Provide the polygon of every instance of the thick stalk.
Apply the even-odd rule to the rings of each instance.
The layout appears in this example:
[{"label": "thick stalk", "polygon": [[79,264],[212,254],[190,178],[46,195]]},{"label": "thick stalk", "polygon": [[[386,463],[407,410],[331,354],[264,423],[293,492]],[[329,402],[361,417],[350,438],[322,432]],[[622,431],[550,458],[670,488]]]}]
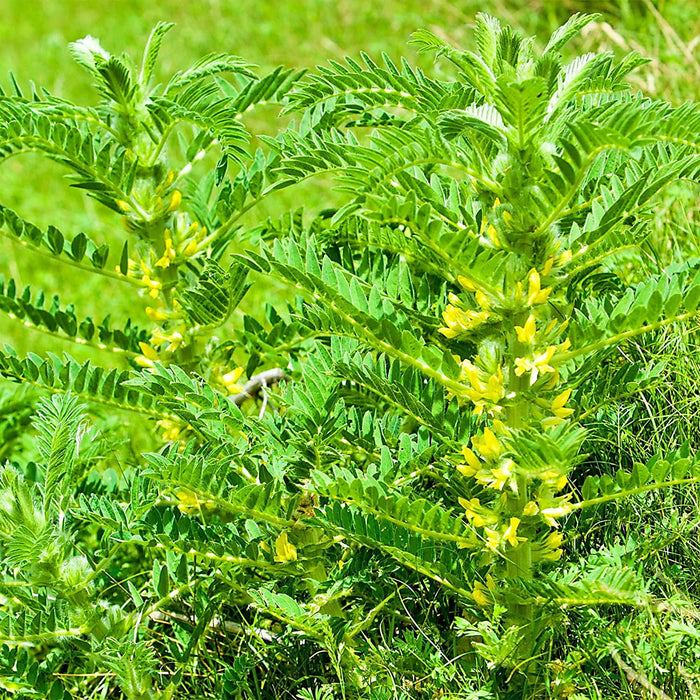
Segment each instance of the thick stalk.
[{"label": "thick stalk", "polygon": [[[509,333],[508,349],[512,351],[508,354],[509,365],[506,373],[507,393],[514,393],[515,397],[505,412],[506,424],[509,429],[518,430],[527,424],[530,411],[530,402],[525,398],[529,385],[529,377],[527,373],[520,376],[515,375],[515,358],[526,355],[529,349],[525,344],[519,341],[514,330]],[[506,621],[507,626],[517,626],[521,634],[521,640],[516,651],[518,665],[527,673],[527,660],[531,658],[535,640],[534,619],[534,608],[532,604],[518,604],[509,605]],[[533,579],[532,542],[532,533],[526,532],[527,539],[507,551],[506,578],[527,581]],[[527,477],[523,473],[516,472],[517,492],[509,495],[509,509],[515,517],[521,518],[526,505],[531,500],[530,488]],[[519,314],[514,325],[525,325],[527,313]]]}]

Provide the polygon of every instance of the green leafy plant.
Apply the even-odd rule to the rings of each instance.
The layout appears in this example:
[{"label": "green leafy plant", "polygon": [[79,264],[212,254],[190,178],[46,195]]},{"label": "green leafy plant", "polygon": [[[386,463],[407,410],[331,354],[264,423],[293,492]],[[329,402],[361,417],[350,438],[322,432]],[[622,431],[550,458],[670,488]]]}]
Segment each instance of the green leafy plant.
[{"label": "green leafy plant", "polygon": [[[4,209],[2,233],[70,264],[133,285],[147,298],[150,334],[128,320],[121,331],[94,322],[9,282],[1,289],[0,308],[30,327],[120,353],[129,367],[3,352],[0,370],[6,377],[50,391],[36,406],[34,451],[17,446],[2,472],[3,649],[0,664],[7,687],[56,697],[107,695],[116,688],[127,698],[207,697],[482,698],[585,697],[597,687],[595,671],[663,697],[663,685],[692,696],[699,636],[677,610],[691,605],[679,595],[663,601],[631,554],[641,549],[633,537],[623,549],[588,542],[586,514],[698,483],[700,466],[688,442],[625,458],[616,471],[594,469],[596,426],[588,419],[662,381],[667,363],[634,361],[629,346],[694,321],[700,301],[699,260],[684,254],[653,270],[640,252],[653,230],[655,200],[671,182],[698,179],[700,111],[692,102],[678,107],[629,93],[626,76],[646,62],[640,55],[587,54],[565,62],[561,50],[594,16],[575,15],[552,35],[543,50],[491,16],[476,17],[476,53],[455,48],[425,30],[413,36],[419,50],[446,59],[455,77],[436,79],[402,60],[332,62],[312,76],[280,70],[258,79],[240,58],[210,56],[158,87],[150,85],[159,44],[170,25],[155,27],[139,70],[87,39],[73,45],[74,56],[90,71],[104,100],[98,108],[81,108],[42,93],[5,95],[0,101],[3,153],[35,149],[69,167],[73,183],[122,218],[127,234],[114,273],[105,247],[79,234],[67,242],[54,226],[45,232]],[[114,410],[128,409],[162,430],[159,442],[136,422],[128,428],[131,442],[151,441],[128,457],[130,469],[111,482],[107,444],[88,420],[80,399]],[[338,192],[324,212],[286,211],[265,221],[251,219],[254,207],[269,196],[314,177],[333,178]],[[240,115],[261,101],[276,101],[299,118],[252,153]],[[228,319],[247,291],[249,270],[261,281],[281,279],[296,295]],[[650,625],[665,630],[645,646],[670,659],[682,649],[686,660],[664,678],[631,647]],[[590,632],[601,619],[613,620],[603,635]]]},{"label": "green leafy plant", "polygon": [[[297,314],[313,332],[352,338],[354,342],[331,343],[324,371],[371,393],[378,407],[399,408],[405,415],[400,437],[423,434],[431,453],[422,469],[401,470],[392,457],[402,448],[383,435],[373,449],[384,452],[379,472],[317,469],[310,474],[320,495],[332,500],[316,520],[362,545],[381,549],[411,569],[440,583],[472,610],[467,618],[492,618],[462,629],[491,669],[508,669],[508,696],[537,696],[543,685],[541,651],[564,607],[600,605],[653,605],[633,570],[610,565],[570,574],[557,566],[567,534],[561,523],[571,513],[655,489],[696,482],[699,467],[685,445],[618,472],[574,480],[586,434],[577,424],[573,392],[584,402],[613,347],[696,315],[700,288],[696,259],[680,261],[640,281],[611,274],[615,259],[648,236],[652,198],[672,181],[698,178],[697,107],[691,103],[678,108],[628,93],[624,77],[646,61],[634,53],[617,62],[610,54],[584,55],[564,64],[559,50],[594,17],[574,16],[550,38],[542,53],[508,27],[482,14],[476,22],[477,54],[458,50],[426,31],[414,35],[419,49],[447,58],[459,74],[455,83],[436,83],[404,64],[399,69],[391,61],[333,64],[300,86],[290,97],[290,109],[302,110],[310,133],[285,139],[283,171],[295,177],[333,171],[348,200],[316,231],[242,257],[252,268],[287,279],[311,299]],[[377,126],[366,141],[353,135],[359,126]],[[638,374],[640,368],[628,365],[620,373]]]},{"label": "green leafy plant", "polygon": [[[9,345],[0,354],[1,374],[17,382],[51,391],[53,400],[42,399],[35,411],[37,461],[8,462],[3,468],[4,586],[13,592],[4,599],[2,639],[10,645],[2,671],[22,692],[67,698],[68,685],[50,677],[66,660],[58,654],[46,670],[18,648],[27,645],[38,647],[72,638],[81,650],[77,668],[96,667],[107,671],[127,698],[170,697],[176,685],[152,686],[158,664],[150,639],[131,646],[127,640],[169,599],[168,571],[155,562],[152,596],[149,611],[133,582],[118,581],[132,612],[111,601],[112,579],[104,573],[123,560],[127,579],[134,574],[122,553],[133,540],[132,554],[157,544],[142,539],[136,521],[152,508],[155,498],[138,478],[126,483],[116,475],[98,446],[109,454],[111,446],[84,425],[80,397],[111,411],[131,411],[174,440],[186,425],[149,397],[130,388],[127,381],[158,362],[197,371],[225,393],[237,392],[241,371],[218,346],[212,330],[224,323],[250,287],[241,266],[220,267],[221,255],[241,229],[239,221],[246,211],[282,185],[274,172],[276,157],[250,147],[251,134],[241,116],[258,105],[277,102],[302,73],[279,68],[260,78],[240,57],[212,53],[159,85],[154,80],[160,44],[172,25],[163,22],[154,27],[138,66],[129,57],[111,55],[91,36],[70,45],[73,56],[90,75],[102,100],[96,107],[73,104],[34,87],[27,96],[13,76],[11,92],[0,95],[0,147],[3,160],[34,151],[66,167],[68,182],[104,206],[124,232],[119,239],[119,255],[111,255],[109,246],[81,232],[67,238],[54,224],[43,230],[4,206],[0,211],[2,236],[75,271],[82,280],[99,273],[107,284],[129,287],[152,325],[149,332],[128,318],[120,329],[113,325],[108,314],[100,321],[78,316],[72,303],[65,306],[8,278],[0,283],[0,309],[27,327],[103,353],[116,352],[123,364],[32,354],[20,359]],[[7,434],[16,439],[16,423],[26,422],[32,403],[17,393],[17,404],[8,406]],[[6,456],[21,457],[23,449],[7,441]],[[179,565],[178,582],[188,579],[186,556]],[[94,553],[77,556],[83,538]],[[129,439],[144,431],[132,421]],[[219,159],[214,168],[197,165],[209,162],[213,153]],[[178,494],[185,505],[194,495],[184,491]],[[231,162],[237,170],[234,179],[226,176]],[[119,492],[131,505],[119,503]],[[77,642],[87,634],[88,644]]]}]

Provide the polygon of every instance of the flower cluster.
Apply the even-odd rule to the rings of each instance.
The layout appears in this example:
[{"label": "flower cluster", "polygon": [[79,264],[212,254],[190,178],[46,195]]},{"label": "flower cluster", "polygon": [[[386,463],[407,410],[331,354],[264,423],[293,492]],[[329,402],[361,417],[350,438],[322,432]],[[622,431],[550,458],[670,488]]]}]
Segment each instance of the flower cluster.
[{"label": "flower cluster", "polygon": [[540,376],[547,374],[552,374],[551,380],[544,385],[544,389],[551,389],[555,387],[560,377],[552,360],[557,353],[565,353],[570,347],[570,343],[568,339],[563,343],[558,345],[550,345],[540,352],[536,350],[526,356],[515,358],[515,367],[514,372],[516,376],[530,375],[530,385],[534,385]]},{"label": "flower cluster", "polygon": [[515,464],[512,458],[508,456],[502,444],[491,429],[486,427],[481,435],[473,436],[471,440],[472,446],[477,449],[482,459],[479,458],[471,448],[464,446],[462,452],[466,463],[458,465],[458,469],[465,477],[473,477],[479,483],[488,488],[501,491],[507,484],[513,492],[517,492],[517,484],[515,480]]},{"label": "flower cluster", "polygon": [[485,411],[491,414],[501,412],[501,407],[499,403],[505,396],[505,379],[501,367],[497,367],[495,372],[491,374],[471,362],[467,359],[462,361],[460,365],[460,381],[469,383],[469,387],[464,389],[464,395],[468,397],[474,405],[474,414],[480,415]]},{"label": "flower cluster", "polygon": [[161,437],[164,442],[173,442],[179,439],[182,431],[185,426],[185,424],[173,419],[161,419],[156,422],[157,427],[163,430]]},{"label": "flower cluster", "polygon": [[138,342],[142,353],[133,360],[140,366],[148,369],[152,369],[156,361],[167,361],[176,351],[187,344],[188,331],[181,315],[171,314],[176,320],[169,320],[167,314],[152,309],[149,317],[162,318],[164,323],[168,326],[167,331],[163,325],[154,328],[148,343]]},{"label": "flower cluster", "polygon": [[457,295],[453,294],[448,295],[450,303],[443,313],[443,320],[445,325],[437,330],[448,338],[454,338],[469,333],[490,319],[490,305],[485,295],[477,290],[476,297],[481,310],[477,311],[463,308],[461,301]]},{"label": "flower cluster", "polygon": [[[475,357],[457,358],[461,371],[462,395],[474,405],[473,413],[485,421],[455,461],[456,471],[476,494],[458,499],[467,521],[481,539],[482,560],[492,564],[486,583],[474,582],[473,597],[476,603],[486,607],[500,598],[494,578],[525,574],[540,562],[556,561],[562,554],[563,535],[557,531],[562,518],[571,512],[570,494],[565,493],[569,464],[542,451],[535,459],[532,435],[542,434],[542,445],[556,444],[562,425],[575,411],[567,405],[573,392],[562,387],[559,369],[571,345],[565,334],[569,322],[559,314],[554,282],[559,270],[571,260],[570,250],[550,255],[541,266],[525,268],[527,272],[509,284],[492,284],[475,276],[457,278],[463,294],[451,294],[438,331],[448,339],[469,340],[477,346]],[[480,233],[490,247],[504,247],[497,227],[484,221]],[[503,210],[500,217],[506,226],[513,223],[512,213]]]}]

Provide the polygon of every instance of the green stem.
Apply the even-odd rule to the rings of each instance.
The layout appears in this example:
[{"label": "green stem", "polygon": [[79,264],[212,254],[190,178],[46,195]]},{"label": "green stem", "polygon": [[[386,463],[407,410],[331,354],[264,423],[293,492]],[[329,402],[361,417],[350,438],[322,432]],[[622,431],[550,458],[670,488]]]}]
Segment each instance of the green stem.
[{"label": "green stem", "polygon": [[47,258],[53,262],[57,261],[63,264],[74,267],[84,272],[93,273],[137,287],[142,287],[139,281],[131,277],[102,268],[98,268],[85,265],[64,256],[49,252],[38,246],[33,245],[24,240],[19,239],[0,228],[0,235],[1,235],[15,245],[19,245],[35,253]]},{"label": "green stem", "polygon": [[571,511],[596,506],[624,498],[628,498],[638,494],[662,488],[700,483],[700,477],[687,477],[689,478],[674,479],[669,481],[648,483],[631,489],[626,489],[622,491],[575,503],[568,506]]},{"label": "green stem", "polygon": [[651,331],[659,329],[677,322],[685,321],[697,316],[699,312],[696,310],[668,318],[664,319],[655,323],[646,325],[620,333],[592,344],[578,348],[556,356],[556,360],[558,364],[562,364],[581,355],[587,355],[612,345],[618,345],[624,341]]},{"label": "green stem", "polygon": [[61,340],[68,341],[83,346],[122,355],[128,358],[133,358],[139,354],[119,347],[91,341],[76,336],[72,336],[56,331],[52,331],[45,327],[32,323],[28,318],[21,318],[13,313],[7,313],[7,317],[20,323],[27,328]]},{"label": "green stem", "polygon": [[[516,396],[515,401],[506,409],[506,424],[508,428],[516,430],[527,424],[530,408],[530,402],[524,398],[529,387],[528,373],[518,377],[515,373],[515,358],[526,355],[531,349],[528,345],[519,341],[514,328],[508,334],[508,349],[513,353],[509,357],[510,365],[507,369],[507,379],[508,391],[514,392]],[[521,631],[521,639],[515,652],[518,661],[525,667],[529,666],[535,644],[536,635],[534,630],[535,608],[531,603],[518,603],[508,605],[507,624],[518,627]],[[531,537],[509,550],[506,556],[506,578],[524,581],[532,580],[534,573],[533,566]],[[517,484],[517,494],[509,496],[509,507],[520,517],[530,498],[530,486],[526,476],[518,472],[516,476]],[[527,319],[527,311],[522,311],[514,320],[513,326],[524,325]]]}]

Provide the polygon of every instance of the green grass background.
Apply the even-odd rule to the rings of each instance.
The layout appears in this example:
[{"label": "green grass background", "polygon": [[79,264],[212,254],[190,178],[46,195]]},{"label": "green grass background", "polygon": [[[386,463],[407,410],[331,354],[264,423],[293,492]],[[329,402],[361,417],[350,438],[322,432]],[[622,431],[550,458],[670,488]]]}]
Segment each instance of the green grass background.
[{"label": "green grass background", "polygon": [[[697,70],[697,37],[700,20],[695,3],[676,0],[623,0],[619,2],[598,2],[575,0],[533,0],[527,2],[456,0],[386,0],[380,3],[349,0],[196,0],[190,2],[131,0],[66,0],[60,3],[41,3],[38,9],[29,10],[26,0],[2,0],[0,75],[13,71],[71,99],[89,98],[89,89],[84,77],[65,51],[67,43],[92,33],[112,52],[138,53],[152,24],[160,20],[177,22],[177,27],[164,45],[162,69],[167,73],[208,52],[223,51],[239,54],[266,68],[280,64],[310,67],[327,59],[357,54],[359,50],[413,56],[406,42],[412,31],[424,26],[459,44],[469,37],[475,12],[485,11],[513,22],[528,33],[544,34],[572,12],[602,12],[602,22],[585,33],[584,41],[613,48],[636,47],[668,64],[667,69],[693,62]],[[664,93],[669,86],[659,85],[659,90]]]}]

